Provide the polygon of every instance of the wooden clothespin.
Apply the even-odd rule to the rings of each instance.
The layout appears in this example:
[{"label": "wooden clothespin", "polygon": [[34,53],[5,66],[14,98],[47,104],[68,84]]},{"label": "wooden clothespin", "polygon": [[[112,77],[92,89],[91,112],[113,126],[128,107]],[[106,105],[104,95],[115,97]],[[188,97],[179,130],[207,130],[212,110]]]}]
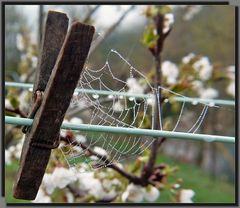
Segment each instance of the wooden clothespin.
[{"label": "wooden clothespin", "polygon": [[93,26],[86,25],[79,22],[74,22],[67,34],[68,22],[68,17],[63,13],[50,11],[47,18],[38,66],[38,70],[34,86],[34,97],[33,101],[38,102],[39,107],[35,102],[29,116],[34,117],[33,123],[30,129],[26,129],[26,134],[20,160],[20,165],[14,187],[14,197],[20,199],[33,200],[36,196],[48,163],[51,152],[51,149],[57,148],[59,141],[59,133],[62,122],[81,74],[85,61],[87,57],[92,40],[93,35],[95,30]]}]

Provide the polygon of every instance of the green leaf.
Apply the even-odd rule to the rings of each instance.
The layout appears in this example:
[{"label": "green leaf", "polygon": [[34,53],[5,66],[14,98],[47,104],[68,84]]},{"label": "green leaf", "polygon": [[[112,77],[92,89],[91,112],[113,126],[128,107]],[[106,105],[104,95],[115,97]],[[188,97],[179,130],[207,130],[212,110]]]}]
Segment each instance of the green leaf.
[{"label": "green leaf", "polygon": [[151,152],[150,149],[148,149],[146,148],[143,153],[144,158],[145,157],[149,157]]},{"label": "green leaf", "polygon": [[176,92],[177,93],[189,88],[189,86],[188,82],[185,81],[187,80],[182,80],[181,82],[174,85],[172,87],[170,90]]},{"label": "green leaf", "polygon": [[164,15],[168,13],[171,13],[172,11],[172,10],[169,6],[165,5],[167,6],[161,6],[157,5],[159,6],[154,6],[157,11],[157,14]]},{"label": "green leaf", "polygon": [[20,104],[20,102],[17,97],[13,96],[9,98],[11,104],[14,109],[18,108]]},{"label": "green leaf", "polygon": [[142,39],[143,44],[144,44],[149,48],[151,49],[155,47],[157,43],[157,41],[159,37],[159,35],[155,34],[154,29],[155,31],[155,27],[153,25],[149,25],[145,30],[143,36],[143,41]]},{"label": "green leaf", "polygon": [[228,80],[229,79],[226,73],[226,72],[218,70],[214,70],[213,73],[212,79],[216,80],[214,81],[219,80]]},{"label": "green leaf", "polygon": [[151,6],[147,7],[146,12],[145,10],[145,15],[150,18],[154,17],[158,15],[164,15],[168,13],[171,13],[172,11],[172,10],[169,6],[155,5],[156,6]]}]

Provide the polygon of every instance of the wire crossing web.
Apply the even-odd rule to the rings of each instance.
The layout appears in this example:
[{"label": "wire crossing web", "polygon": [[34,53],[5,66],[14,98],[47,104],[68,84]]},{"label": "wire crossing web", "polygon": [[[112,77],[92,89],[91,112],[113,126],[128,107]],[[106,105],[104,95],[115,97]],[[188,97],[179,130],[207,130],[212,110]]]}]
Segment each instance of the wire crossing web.
[{"label": "wire crossing web", "polygon": [[[83,119],[85,124],[91,124],[104,126],[108,126],[132,128],[146,128],[146,125],[153,129],[154,127],[155,117],[159,117],[159,130],[164,130],[164,114],[168,113],[168,109],[171,105],[172,101],[177,97],[181,97],[182,101],[177,103],[180,105],[173,127],[170,131],[182,131],[195,134],[202,124],[210,107],[221,108],[211,103],[192,103],[188,104],[185,100],[187,97],[167,89],[161,86],[155,88],[151,85],[146,76],[129,63],[120,53],[113,49],[108,52],[105,64],[99,69],[93,69],[87,64],[81,76],[78,86],[82,91],[78,93],[74,93],[71,104],[73,110],[68,114],[80,113]],[[142,154],[147,149],[148,149],[156,138],[141,136],[136,136],[121,134],[102,133],[90,132],[77,132],[76,141],[83,145],[63,145],[60,147],[70,167],[77,167],[82,165],[82,163],[88,164],[89,170],[98,169],[122,161],[130,161],[135,157]],[[200,113],[195,120],[190,120],[191,126],[182,125],[184,119],[183,115],[190,108],[200,108]],[[127,69],[124,75],[127,79],[121,78],[122,75],[114,68],[114,61],[111,60],[116,60],[120,61],[125,65]],[[101,92],[107,92],[106,95],[100,95],[96,93],[89,93],[89,89],[91,91],[101,90]],[[95,151],[98,155],[88,157],[91,150]],[[160,101],[160,93],[164,100]],[[146,94],[143,98],[138,94]],[[135,81],[140,79],[141,83]]]}]

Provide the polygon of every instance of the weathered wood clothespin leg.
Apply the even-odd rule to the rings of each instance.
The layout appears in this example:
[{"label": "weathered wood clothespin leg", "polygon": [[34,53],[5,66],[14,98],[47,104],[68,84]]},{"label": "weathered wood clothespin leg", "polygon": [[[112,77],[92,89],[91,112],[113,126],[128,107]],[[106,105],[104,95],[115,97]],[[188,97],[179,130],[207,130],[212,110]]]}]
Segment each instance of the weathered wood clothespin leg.
[{"label": "weathered wood clothespin leg", "polygon": [[[42,41],[39,55],[39,59],[37,69],[35,76],[35,80],[33,89],[32,102],[32,106],[29,113],[28,117],[33,118],[41,103],[42,97],[54,66],[61,48],[67,33],[69,19],[65,13],[58,12],[54,11],[49,11],[47,16],[46,23],[44,31],[43,41]],[[27,133],[28,127],[23,127],[23,133]]]},{"label": "weathered wood clothespin leg", "polygon": [[71,27],[66,37],[49,80],[47,84],[42,103],[34,118],[33,124],[29,132],[27,133],[22,152],[19,171],[17,176],[17,180],[14,189],[14,196],[17,198],[31,200],[35,198],[42,180],[52,149],[56,147],[58,143],[60,129],[63,119],[71,100],[74,90],[75,89],[81,74],[90,46],[94,32],[94,26],[85,25],[79,22],[75,22]]}]

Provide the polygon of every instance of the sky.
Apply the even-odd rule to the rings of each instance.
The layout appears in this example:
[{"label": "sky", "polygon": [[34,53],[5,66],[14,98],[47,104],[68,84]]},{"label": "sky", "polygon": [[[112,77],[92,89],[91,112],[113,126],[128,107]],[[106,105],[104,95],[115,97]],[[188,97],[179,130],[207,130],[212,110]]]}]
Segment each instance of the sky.
[{"label": "sky", "polygon": [[[131,6],[127,5],[122,5],[120,9],[115,6],[109,5],[104,5],[96,12],[95,16],[100,17],[102,18],[96,18],[95,20],[98,25],[104,26],[108,26],[112,23],[116,21],[122,13],[122,12],[126,10]],[[38,5],[20,5],[18,6],[20,10],[24,11],[24,14],[29,17],[28,20],[31,25],[34,25],[37,21],[38,15]],[[125,20],[130,24],[124,24],[125,27],[129,27],[129,25],[135,24],[139,23],[140,18],[143,7],[138,7],[137,8],[129,13]],[[50,9],[56,10],[64,12],[63,8],[62,10],[58,5],[56,6],[50,6]],[[136,19],[138,20],[137,22]]]},{"label": "sky", "polygon": [[[108,5],[102,5],[93,16],[94,22],[94,27],[95,25],[97,33],[102,33],[107,28],[115,22],[116,22],[123,12],[128,9],[131,5],[123,5],[119,7],[118,6]],[[27,17],[28,23],[30,26],[33,32],[33,39],[36,39],[38,18],[38,14],[39,6],[37,5],[16,5],[17,8],[21,11],[23,11],[23,14]],[[131,11],[124,19],[121,24],[121,29],[126,29],[133,28],[135,25],[144,23],[145,19],[142,14],[143,8],[143,6],[138,6],[138,7]],[[45,11],[50,10],[48,9],[55,10],[62,12],[66,12],[61,8],[61,5],[52,5],[50,6],[46,6]],[[126,23],[127,21],[127,24],[123,24]]]}]

